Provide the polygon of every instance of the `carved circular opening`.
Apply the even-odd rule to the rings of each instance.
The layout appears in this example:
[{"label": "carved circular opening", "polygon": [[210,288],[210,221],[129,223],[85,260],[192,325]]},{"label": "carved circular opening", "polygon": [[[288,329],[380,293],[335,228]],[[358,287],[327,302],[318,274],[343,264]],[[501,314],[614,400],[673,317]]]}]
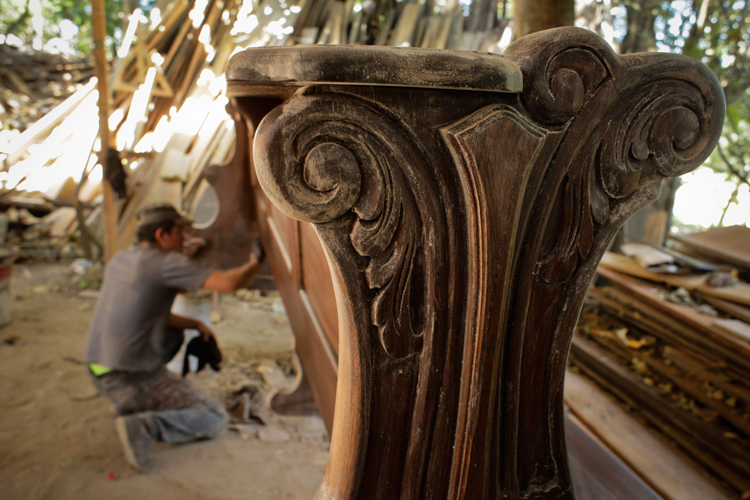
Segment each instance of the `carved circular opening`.
[{"label": "carved circular opening", "polygon": [[201,194],[193,209],[191,216],[195,221],[193,227],[197,229],[205,229],[212,225],[218,217],[220,202],[218,195],[212,186],[208,186]]}]

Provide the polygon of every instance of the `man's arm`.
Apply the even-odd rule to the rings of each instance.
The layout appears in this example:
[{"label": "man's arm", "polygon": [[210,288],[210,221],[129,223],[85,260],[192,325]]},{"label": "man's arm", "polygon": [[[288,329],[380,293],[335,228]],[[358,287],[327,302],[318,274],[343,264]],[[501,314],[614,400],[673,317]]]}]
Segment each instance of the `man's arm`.
[{"label": "man's arm", "polygon": [[240,266],[227,270],[214,270],[203,283],[202,288],[223,293],[230,293],[249,284],[255,276],[259,267],[259,261],[255,253],[250,253],[248,262]]},{"label": "man's arm", "polygon": [[204,340],[208,341],[208,338],[215,335],[209,327],[199,320],[192,318],[181,316],[170,312],[168,323],[168,327],[182,330],[187,329],[195,329],[200,333]]}]

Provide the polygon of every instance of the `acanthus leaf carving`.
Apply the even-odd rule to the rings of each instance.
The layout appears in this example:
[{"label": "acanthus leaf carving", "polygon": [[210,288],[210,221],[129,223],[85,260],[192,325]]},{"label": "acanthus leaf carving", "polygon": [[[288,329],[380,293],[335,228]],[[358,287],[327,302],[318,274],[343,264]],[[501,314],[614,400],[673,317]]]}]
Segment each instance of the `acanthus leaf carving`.
[{"label": "acanthus leaf carving", "polygon": [[430,198],[430,189],[420,189],[420,200],[411,187],[416,182],[428,183],[424,159],[395,120],[366,102],[353,96],[317,94],[311,95],[300,94],[266,116],[256,134],[256,141],[261,141],[269,151],[283,149],[282,154],[255,155],[259,182],[273,203],[290,217],[317,224],[325,224],[349,213],[353,215],[349,240],[354,251],[369,260],[364,274],[368,288],[374,293],[371,303],[371,323],[376,326],[383,349],[393,358],[405,358],[420,351],[425,333],[431,328],[433,314],[431,297],[435,286],[426,264],[437,259],[423,240],[430,231],[425,231],[425,221],[434,220],[429,214],[439,210],[437,200]]},{"label": "acanthus leaf carving", "polygon": [[[566,134],[582,139],[571,144],[575,149],[558,152],[557,160],[566,170],[559,185],[558,199],[566,201],[555,206],[565,206],[565,215],[554,214],[537,272],[546,282],[559,283],[570,278],[581,260],[586,259],[598,231],[607,223],[613,204],[621,203],[638,192],[638,188],[665,177],[680,175],[697,167],[710,153],[717,139],[724,110],[720,85],[711,71],[698,62],[686,57],[658,54],[648,54],[620,57],[600,38],[579,30],[561,29],[552,34],[535,34],[522,38],[507,49],[506,55],[517,62],[526,80],[522,102],[532,116],[541,122],[564,127]],[[542,43],[548,50],[527,50]]]}]

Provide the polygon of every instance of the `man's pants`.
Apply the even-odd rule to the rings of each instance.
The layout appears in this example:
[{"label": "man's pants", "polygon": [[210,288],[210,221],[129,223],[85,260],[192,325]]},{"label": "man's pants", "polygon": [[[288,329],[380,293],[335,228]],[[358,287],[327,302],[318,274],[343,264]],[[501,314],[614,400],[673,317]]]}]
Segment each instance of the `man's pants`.
[{"label": "man's pants", "polygon": [[[168,371],[164,365],[160,365],[156,370],[135,372],[113,371],[98,377],[92,375],[93,384],[98,391],[112,402],[118,415],[137,414],[143,421],[148,431],[155,440],[176,443],[214,437],[225,429],[228,421],[225,410],[206,395],[184,379]],[[179,343],[175,332],[169,332],[165,341],[165,356],[171,359],[180,347],[182,335],[180,330]]]}]

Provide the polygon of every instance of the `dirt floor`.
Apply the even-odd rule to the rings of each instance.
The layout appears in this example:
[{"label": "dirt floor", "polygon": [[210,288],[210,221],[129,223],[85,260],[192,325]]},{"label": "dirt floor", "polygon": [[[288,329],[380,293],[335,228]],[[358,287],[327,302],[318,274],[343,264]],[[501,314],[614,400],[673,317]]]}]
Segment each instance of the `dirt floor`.
[{"label": "dirt floor", "polygon": [[[330,448],[322,421],[318,416],[298,417],[267,416],[267,424],[240,424],[214,440],[174,446],[159,445],[155,453],[159,465],[150,475],[137,473],[126,464],[114,429],[112,405],[93,390],[82,361],[88,328],[98,293],[79,289],[83,280],[72,272],[68,264],[14,266],[12,322],[0,329],[0,498],[7,499],[212,499],[312,499],[322,477]],[[226,398],[250,383],[265,393],[273,386],[290,385],[291,335],[279,298],[249,294],[241,298],[225,294],[212,306],[215,331],[225,358],[224,369],[217,374],[208,369],[188,377],[218,398]]]}]

